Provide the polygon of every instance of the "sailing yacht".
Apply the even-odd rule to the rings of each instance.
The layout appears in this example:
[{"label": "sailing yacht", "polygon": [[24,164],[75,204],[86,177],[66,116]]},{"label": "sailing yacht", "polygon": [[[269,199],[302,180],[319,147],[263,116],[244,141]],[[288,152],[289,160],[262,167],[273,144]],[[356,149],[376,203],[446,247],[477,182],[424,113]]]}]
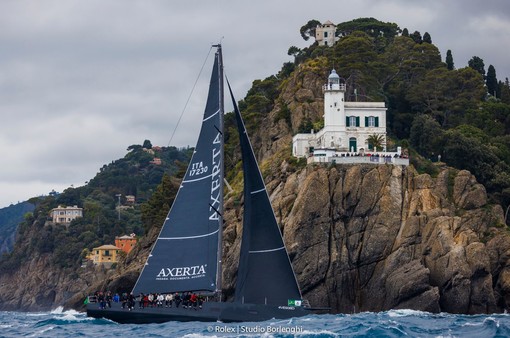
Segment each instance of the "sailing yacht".
[{"label": "sailing yacht", "polygon": [[229,91],[234,107],[241,147],[244,176],[244,202],[243,229],[236,288],[233,301],[223,301],[221,294],[222,256],[223,200],[224,164],[223,145],[224,89],[222,53],[221,45],[215,45],[216,51],[207,100],[200,133],[193,155],[176,197],[143,269],[133,289],[133,294],[147,293],[172,294],[191,291],[215,296],[203,303],[201,310],[178,307],[122,308],[119,303],[113,303],[111,308],[101,309],[97,303],[88,303],[87,316],[98,318],[106,318],[121,323],[157,323],[169,321],[214,321],[231,322],[262,321],[274,318],[279,319],[303,316],[311,313],[311,308],[304,302],[271,205],[268,194],[240,113],[230,87]]}]

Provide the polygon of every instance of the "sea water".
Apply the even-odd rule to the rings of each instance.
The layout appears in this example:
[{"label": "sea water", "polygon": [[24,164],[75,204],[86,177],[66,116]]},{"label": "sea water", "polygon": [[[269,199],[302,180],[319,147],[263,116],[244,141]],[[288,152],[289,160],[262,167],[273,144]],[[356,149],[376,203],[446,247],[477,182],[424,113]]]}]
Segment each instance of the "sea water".
[{"label": "sea water", "polygon": [[108,320],[88,318],[84,313],[73,311],[64,311],[60,308],[50,312],[31,313],[15,312],[0,312],[0,337],[169,337],[187,337],[191,338],[212,337],[371,337],[510,337],[510,315],[504,314],[482,315],[456,315],[443,313],[437,314],[408,310],[397,310],[375,313],[364,313],[345,315],[314,315],[286,320],[270,320],[265,322],[236,324],[218,322],[212,323],[190,322],[186,323],[172,322],[161,324],[118,324]]}]

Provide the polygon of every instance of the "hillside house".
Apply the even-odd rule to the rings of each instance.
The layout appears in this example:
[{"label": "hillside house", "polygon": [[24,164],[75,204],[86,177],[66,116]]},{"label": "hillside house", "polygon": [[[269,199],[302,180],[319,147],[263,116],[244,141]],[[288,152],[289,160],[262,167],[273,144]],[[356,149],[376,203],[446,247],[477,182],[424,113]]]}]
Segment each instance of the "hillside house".
[{"label": "hillside house", "polygon": [[339,38],[336,34],[336,25],[332,23],[332,22],[328,20],[324,24],[316,26],[315,35],[315,39],[319,46],[333,46],[335,42],[339,40]]},{"label": "hillside house", "polygon": [[83,217],[83,209],[78,207],[77,205],[73,206],[63,207],[59,205],[57,208],[53,208],[50,212],[50,216],[54,223],[66,224],[70,224],[74,219]]},{"label": "hillside house", "polygon": [[102,246],[94,248],[89,256],[95,265],[102,265],[108,268],[110,268],[113,264],[118,262],[118,255],[121,249],[116,246],[112,245],[102,245]]},{"label": "hillside house", "polygon": [[134,195],[127,195],[125,196],[126,200],[126,204],[132,205],[135,204],[136,199]]},{"label": "hillside house", "polygon": [[126,253],[126,254],[130,252],[136,244],[137,243],[137,239],[135,234],[131,234],[130,236],[126,235],[118,237],[115,238],[115,246],[119,248]]}]

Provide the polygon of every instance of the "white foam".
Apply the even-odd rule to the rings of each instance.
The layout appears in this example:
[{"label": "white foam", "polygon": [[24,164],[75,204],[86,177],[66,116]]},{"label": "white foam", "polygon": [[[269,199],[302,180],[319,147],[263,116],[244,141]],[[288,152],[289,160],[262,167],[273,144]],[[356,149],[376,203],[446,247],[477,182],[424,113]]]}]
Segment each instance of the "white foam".
[{"label": "white foam", "polygon": [[500,325],[498,320],[496,318],[492,317],[488,317],[486,318],[485,318],[483,322],[484,324],[488,321],[491,321],[495,323],[497,328],[499,328]]},{"label": "white foam", "polygon": [[414,316],[426,316],[431,314],[431,313],[423,311],[407,309],[400,309],[396,310],[392,310],[388,311],[388,315],[391,317],[395,317]]},{"label": "white foam", "polygon": [[58,306],[57,308],[50,311],[51,314],[59,314],[63,313],[63,306]]}]

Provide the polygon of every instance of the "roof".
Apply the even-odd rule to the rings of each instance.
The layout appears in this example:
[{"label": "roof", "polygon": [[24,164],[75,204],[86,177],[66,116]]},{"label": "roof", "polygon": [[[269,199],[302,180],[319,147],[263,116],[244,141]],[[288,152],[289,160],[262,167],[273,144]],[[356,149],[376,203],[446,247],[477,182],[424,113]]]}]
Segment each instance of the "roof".
[{"label": "roof", "polygon": [[122,239],[120,240],[124,239],[128,239],[130,240],[132,239],[136,239],[136,237],[135,236],[123,235],[124,236],[116,237],[116,239]]},{"label": "roof", "polygon": [[322,24],[325,25],[334,25],[334,23],[333,23],[329,20],[328,20],[324,23]]},{"label": "roof", "polygon": [[93,250],[121,250],[121,249],[113,245],[109,244],[105,245],[103,245],[99,247],[94,248]]},{"label": "roof", "polygon": [[71,209],[78,209],[82,210],[82,208],[80,208],[76,205],[72,206],[62,206],[60,205],[56,208],[51,209],[54,210],[59,210],[64,209],[62,210]]},{"label": "roof", "polygon": [[340,78],[338,74],[337,74],[335,69],[332,69],[332,70],[328,78],[331,79],[338,79]]}]

